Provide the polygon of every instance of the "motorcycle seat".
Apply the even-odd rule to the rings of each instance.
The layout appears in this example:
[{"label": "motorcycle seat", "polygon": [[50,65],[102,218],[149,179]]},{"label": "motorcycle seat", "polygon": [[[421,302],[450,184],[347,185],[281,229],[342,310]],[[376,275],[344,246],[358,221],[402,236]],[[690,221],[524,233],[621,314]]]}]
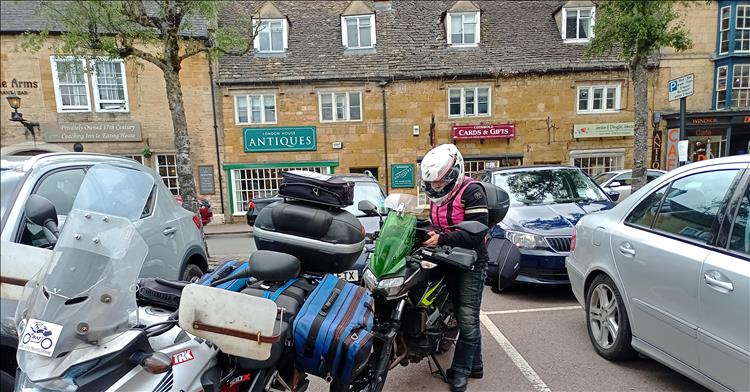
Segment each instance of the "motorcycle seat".
[{"label": "motorcycle seat", "polygon": [[249,265],[249,272],[251,276],[259,280],[272,281],[285,281],[299,276],[301,269],[301,263],[297,257],[287,254],[278,252],[262,250],[258,250],[250,256]]}]

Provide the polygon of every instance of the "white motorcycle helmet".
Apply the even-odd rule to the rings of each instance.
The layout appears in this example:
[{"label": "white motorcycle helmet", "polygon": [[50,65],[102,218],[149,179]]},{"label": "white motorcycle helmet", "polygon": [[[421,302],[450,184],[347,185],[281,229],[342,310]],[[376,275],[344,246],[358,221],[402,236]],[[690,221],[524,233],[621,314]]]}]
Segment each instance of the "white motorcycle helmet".
[{"label": "white motorcycle helmet", "polygon": [[444,144],[434,148],[425,155],[420,165],[420,174],[422,181],[422,188],[432,202],[439,205],[450,199],[461,186],[464,179],[464,162],[461,154],[455,145],[451,144]]}]

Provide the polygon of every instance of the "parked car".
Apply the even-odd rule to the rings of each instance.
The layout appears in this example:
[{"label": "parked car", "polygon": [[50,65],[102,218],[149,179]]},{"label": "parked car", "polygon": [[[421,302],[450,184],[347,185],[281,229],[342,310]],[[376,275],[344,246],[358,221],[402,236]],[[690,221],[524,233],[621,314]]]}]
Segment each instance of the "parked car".
[{"label": "parked car", "polygon": [[[490,182],[509,193],[511,203],[508,213],[502,221],[491,229],[490,236],[494,238],[508,238],[520,251],[520,267],[516,282],[552,285],[563,285],[569,283],[565,267],[565,258],[570,250],[573,227],[580,218],[589,213],[610,209],[615,205],[611,200],[617,198],[617,192],[608,195],[599,187],[579,168],[563,166],[523,166],[489,169],[478,176],[481,181]],[[495,260],[489,260],[488,276],[498,276],[498,266]],[[492,285],[494,291],[499,291],[499,287]]]},{"label": "parked car", "polygon": [[638,191],[610,211],[584,217],[576,226],[572,249],[566,263],[575,298],[584,306],[589,337],[596,351],[607,360],[618,360],[631,357],[637,352],[652,358],[713,390],[750,391],[750,314],[750,225],[747,220],[750,213],[750,155],[700,161],[669,172]]},{"label": "parked car", "polygon": [[[620,195],[618,199],[619,203],[631,194],[632,178],[632,170],[616,170],[618,171],[613,171],[602,173],[594,177],[594,181],[602,188],[606,191],[611,190],[617,191]],[[650,182],[666,173],[666,171],[651,169],[647,171],[647,183]]]}]

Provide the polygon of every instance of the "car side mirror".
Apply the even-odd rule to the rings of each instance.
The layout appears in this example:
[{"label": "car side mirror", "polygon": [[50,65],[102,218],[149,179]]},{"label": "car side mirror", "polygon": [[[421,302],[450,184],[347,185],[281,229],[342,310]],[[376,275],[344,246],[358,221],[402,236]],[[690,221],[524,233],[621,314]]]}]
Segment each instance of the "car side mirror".
[{"label": "car side mirror", "polygon": [[615,181],[611,183],[607,186],[611,188],[623,186],[622,185],[620,182],[617,181]]},{"label": "car side mirror", "polygon": [[608,188],[605,191],[605,192],[611,200],[611,201],[615,202],[619,200],[620,194],[619,192]]},{"label": "car side mirror", "polygon": [[368,200],[363,200],[358,203],[358,210],[359,210],[369,215],[379,215],[378,207],[370,201]]},{"label": "car side mirror", "polygon": [[44,197],[36,194],[33,194],[29,196],[25,205],[25,213],[29,221],[35,224],[46,228],[56,236],[57,238],[59,235],[57,213],[55,208],[51,201]]},{"label": "car side mirror", "polygon": [[455,228],[469,233],[473,235],[479,235],[484,233],[488,230],[487,226],[479,222],[475,221],[464,221],[456,225],[449,226],[449,228]]}]

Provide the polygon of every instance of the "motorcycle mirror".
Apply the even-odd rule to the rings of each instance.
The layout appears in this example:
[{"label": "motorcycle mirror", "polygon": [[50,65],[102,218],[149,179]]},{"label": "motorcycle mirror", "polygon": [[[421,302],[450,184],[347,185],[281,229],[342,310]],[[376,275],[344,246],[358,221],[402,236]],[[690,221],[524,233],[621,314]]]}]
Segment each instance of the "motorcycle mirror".
[{"label": "motorcycle mirror", "polygon": [[56,236],[59,236],[57,213],[55,207],[50,200],[37,194],[33,194],[29,196],[25,205],[25,213],[29,221],[35,224],[46,228]]},{"label": "motorcycle mirror", "polygon": [[379,215],[379,212],[377,206],[372,203],[371,201],[367,200],[361,200],[358,204],[358,210],[359,210],[369,215]]},{"label": "motorcycle mirror", "polygon": [[164,373],[170,370],[172,366],[172,362],[171,358],[162,352],[144,353],[135,353],[130,359],[136,362],[148,372],[154,374],[159,374]]},{"label": "motorcycle mirror", "polygon": [[479,222],[475,221],[464,221],[456,225],[451,226],[448,228],[455,228],[469,233],[473,235],[478,235],[482,234],[488,230],[487,226]]}]

